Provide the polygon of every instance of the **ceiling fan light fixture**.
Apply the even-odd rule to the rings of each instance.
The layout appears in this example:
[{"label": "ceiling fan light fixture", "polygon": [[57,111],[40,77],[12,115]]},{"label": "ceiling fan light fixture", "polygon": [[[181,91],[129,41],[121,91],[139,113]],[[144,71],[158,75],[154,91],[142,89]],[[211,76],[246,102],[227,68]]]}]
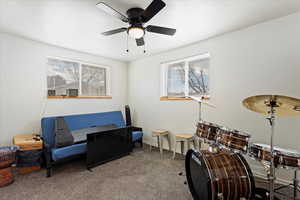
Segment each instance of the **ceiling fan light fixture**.
[{"label": "ceiling fan light fixture", "polygon": [[143,37],[145,33],[144,29],[141,27],[130,27],[128,30],[128,35],[133,38],[135,39],[139,39]]}]

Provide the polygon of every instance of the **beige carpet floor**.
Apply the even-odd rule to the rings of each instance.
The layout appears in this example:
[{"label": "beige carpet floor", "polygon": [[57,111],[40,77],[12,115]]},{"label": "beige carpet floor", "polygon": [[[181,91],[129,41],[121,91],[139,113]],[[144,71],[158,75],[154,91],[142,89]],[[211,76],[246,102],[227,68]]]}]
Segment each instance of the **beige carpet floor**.
[{"label": "beige carpet floor", "polygon": [[[104,164],[93,169],[92,172],[85,169],[85,164],[84,160],[73,161],[56,167],[51,178],[45,178],[45,169],[28,175],[17,175],[14,183],[8,187],[0,188],[0,199],[3,200],[192,200],[188,187],[185,183],[185,176],[179,176],[178,173],[184,171],[184,162],[183,157],[178,156],[176,160],[171,159],[172,155],[170,152],[166,152],[163,159],[160,158],[159,152],[155,150],[150,153],[148,147],[143,149],[137,147],[132,154],[117,160]],[[290,190],[282,190],[286,194],[292,194]],[[289,199],[285,194],[279,199]],[[265,184],[259,184],[261,187]]]}]

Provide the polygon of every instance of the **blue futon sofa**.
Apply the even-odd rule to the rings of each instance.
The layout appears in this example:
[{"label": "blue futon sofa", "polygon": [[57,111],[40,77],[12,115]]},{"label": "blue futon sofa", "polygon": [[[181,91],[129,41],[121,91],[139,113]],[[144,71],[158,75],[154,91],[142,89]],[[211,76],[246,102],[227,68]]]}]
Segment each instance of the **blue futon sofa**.
[{"label": "blue futon sofa", "polygon": [[[46,162],[47,173],[47,177],[50,177],[52,173],[52,166],[57,163],[71,159],[75,157],[86,153],[86,143],[81,143],[59,148],[55,148],[55,138],[54,125],[56,117],[45,117],[47,118],[42,118],[41,123],[42,131],[42,135],[44,142],[44,150]],[[100,126],[104,125],[113,124],[120,128],[124,127],[126,126],[121,111],[114,111],[112,112],[107,112],[88,114],[84,114],[63,116],[70,130],[73,131],[79,129],[87,128],[95,126]],[[133,143],[138,142],[142,144],[142,139],[143,133],[141,128],[132,127],[132,139]]]}]

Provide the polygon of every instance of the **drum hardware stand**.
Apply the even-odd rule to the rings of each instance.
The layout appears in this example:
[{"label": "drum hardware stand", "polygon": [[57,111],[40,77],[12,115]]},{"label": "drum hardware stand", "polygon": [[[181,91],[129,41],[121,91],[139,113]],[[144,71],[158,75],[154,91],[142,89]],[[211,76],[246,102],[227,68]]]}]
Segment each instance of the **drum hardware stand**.
[{"label": "drum hardware stand", "polygon": [[219,148],[216,144],[210,144],[208,148],[208,151],[212,153],[215,153],[219,152],[220,149]]},{"label": "drum hardware stand", "polygon": [[264,168],[267,174],[270,174],[270,163],[267,162],[262,160],[261,162],[260,160],[260,162]]},{"label": "drum hardware stand", "polygon": [[299,180],[297,176],[298,169],[297,171],[297,168],[294,172],[293,187],[294,185],[294,200],[300,200],[300,198],[298,196]]},{"label": "drum hardware stand", "polygon": [[268,174],[269,184],[270,200],[273,200],[274,198],[274,182],[276,178],[275,175],[274,157],[274,136],[275,118],[275,107],[278,107],[276,100],[272,99],[268,103],[270,107],[270,112],[269,110],[270,117],[266,118],[269,120],[271,128],[271,139],[270,144],[271,150],[271,158],[270,169],[270,173]]},{"label": "drum hardware stand", "polygon": [[[275,191],[288,186],[282,186],[274,190],[275,174],[275,168],[274,157],[275,155],[273,143],[274,136],[275,118],[276,107],[281,107],[283,108],[276,113],[277,116],[293,116],[300,115],[300,99],[295,98],[286,96],[278,95],[258,95],[252,96],[247,98],[243,100],[243,105],[248,109],[258,113],[264,114],[268,113],[270,115],[267,119],[269,120],[271,128],[271,136],[270,140],[271,140],[270,144],[271,150],[270,148],[271,157],[269,166],[270,168],[268,175],[269,188],[270,198],[268,198],[272,200],[277,198],[274,195],[274,191]],[[298,197],[297,190],[299,190],[299,181],[297,177],[297,169],[294,174],[293,184],[289,184],[294,186],[294,199],[300,200]]]},{"label": "drum hardware stand", "polygon": [[288,187],[292,186],[293,188],[294,193],[293,194],[293,200],[300,200],[300,198],[298,194],[299,190],[300,192],[299,184],[298,173],[298,169],[296,169],[295,168],[294,173],[293,183],[285,186],[282,186],[276,189],[277,190],[287,187]]},{"label": "drum hardware stand", "polygon": [[[199,110],[198,119],[199,123],[202,119],[202,105],[204,97],[204,96],[197,97],[193,96],[187,96],[190,98],[198,102],[199,106]],[[199,151],[201,148],[202,144],[202,140],[199,138],[197,138],[199,147]],[[215,107],[215,106],[205,102],[203,102],[209,106],[216,108]]]}]

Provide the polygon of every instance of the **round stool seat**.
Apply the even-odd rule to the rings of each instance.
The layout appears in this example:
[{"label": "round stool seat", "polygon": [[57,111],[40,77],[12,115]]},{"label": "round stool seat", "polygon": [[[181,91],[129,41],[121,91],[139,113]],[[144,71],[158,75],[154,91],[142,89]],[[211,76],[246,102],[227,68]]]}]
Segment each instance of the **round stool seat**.
[{"label": "round stool seat", "polygon": [[194,136],[191,134],[176,134],[176,136],[175,134],[176,138],[188,139],[192,139]]},{"label": "round stool seat", "polygon": [[168,133],[168,130],[158,129],[157,130],[153,130],[152,133],[155,134],[164,134]]}]

